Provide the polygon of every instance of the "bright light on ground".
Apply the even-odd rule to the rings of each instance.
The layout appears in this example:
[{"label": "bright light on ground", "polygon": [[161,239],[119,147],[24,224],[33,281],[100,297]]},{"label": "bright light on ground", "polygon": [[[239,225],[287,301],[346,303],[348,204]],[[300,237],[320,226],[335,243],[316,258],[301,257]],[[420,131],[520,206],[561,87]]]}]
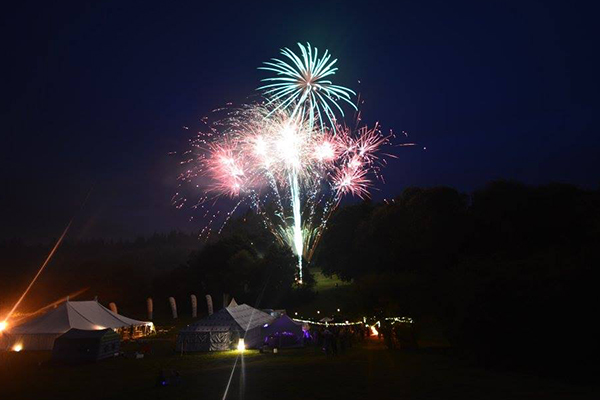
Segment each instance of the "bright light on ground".
[{"label": "bright light on ground", "polygon": [[2,321],[1,323],[0,321],[0,332],[4,331],[7,327],[7,323],[6,321]]},{"label": "bright light on ground", "polygon": [[20,344],[15,344],[12,348],[12,350],[16,352],[20,352],[22,349],[22,345]]},{"label": "bright light on ground", "polygon": [[237,350],[241,352],[245,350],[244,338],[240,338],[237,346]]}]

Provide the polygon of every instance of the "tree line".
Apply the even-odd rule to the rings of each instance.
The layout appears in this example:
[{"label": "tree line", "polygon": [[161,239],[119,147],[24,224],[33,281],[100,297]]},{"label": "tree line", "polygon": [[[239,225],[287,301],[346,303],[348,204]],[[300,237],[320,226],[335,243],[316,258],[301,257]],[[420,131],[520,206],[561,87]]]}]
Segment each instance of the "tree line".
[{"label": "tree line", "polygon": [[363,203],[345,207],[333,218],[314,261],[328,274],[335,274],[354,283],[359,303],[366,310],[374,310],[385,315],[408,315],[418,320],[435,320],[455,347],[470,351],[484,362],[535,366],[553,371],[582,370],[598,355],[598,329],[594,319],[597,307],[597,270],[600,259],[600,192],[563,184],[532,186],[514,182],[496,181],[469,195],[448,187],[407,188],[398,196],[381,204]]},{"label": "tree line", "polygon": [[[366,202],[342,206],[331,219],[315,255],[304,274],[306,284],[300,287],[294,284],[296,261],[290,250],[277,244],[258,216],[250,211],[230,221],[221,234],[204,243],[194,234],[174,232],[126,242],[105,241],[65,242],[26,301],[26,308],[33,310],[74,291],[89,287],[83,297],[92,298],[97,294],[103,303],[114,301],[124,313],[144,317],[146,296],[154,296],[156,314],[168,314],[167,296],[174,296],[185,314],[192,293],[202,299],[204,294],[211,294],[218,309],[223,292],[229,294],[237,300],[267,308],[292,308],[315,297],[311,268],[318,267],[327,275],[335,275],[352,283],[350,312],[356,315],[409,316],[415,320],[417,329],[426,321],[433,322],[454,347],[494,364],[529,365],[559,370],[580,370],[598,354],[596,316],[596,270],[600,260],[600,192],[563,184],[532,186],[514,182],[497,181],[467,195],[449,187],[408,188],[396,197],[380,203]],[[50,246],[26,244],[15,240],[0,243],[0,308],[4,309],[16,299],[47,254]]]}]

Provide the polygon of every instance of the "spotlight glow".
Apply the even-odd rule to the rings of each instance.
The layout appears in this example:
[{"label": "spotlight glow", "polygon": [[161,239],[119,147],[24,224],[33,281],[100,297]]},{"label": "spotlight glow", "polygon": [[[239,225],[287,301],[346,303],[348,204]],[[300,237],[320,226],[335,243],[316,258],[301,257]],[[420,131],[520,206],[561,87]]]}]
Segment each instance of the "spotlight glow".
[{"label": "spotlight glow", "polygon": [[237,350],[241,352],[242,352],[246,349],[245,346],[244,339],[242,338],[240,338],[237,345]]}]

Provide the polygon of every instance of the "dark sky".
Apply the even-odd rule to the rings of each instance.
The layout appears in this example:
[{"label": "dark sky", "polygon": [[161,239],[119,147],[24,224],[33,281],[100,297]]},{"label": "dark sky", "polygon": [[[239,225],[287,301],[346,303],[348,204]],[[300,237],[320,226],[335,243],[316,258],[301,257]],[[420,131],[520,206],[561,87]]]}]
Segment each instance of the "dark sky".
[{"label": "dark sky", "polygon": [[0,238],[16,237],[34,240],[57,237],[94,183],[94,189],[83,211],[79,212],[72,237],[126,237],[173,229],[197,230],[200,226],[187,222],[190,213],[174,210],[168,201],[176,189],[177,161],[167,153],[183,150],[199,119],[227,101],[242,102],[253,92],[263,75],[255,68],[286,46],[308,41],[320,48],[328,48],[339,60],[338,82],[359,90],[365,100],[363,111],[366,122],[380,121],[385,129],[408,132],[420,147],[399,149],[385,172],[387,182],[374,197],[397,195],[405,186],[449,185],[468,192],[493,179],[504,178],[535,184],[559,181],[594,188],[600,183],[598,73],[597,13],[583,2],[513,1],[414,1],[380,2],[363,0],[355,5],[348,1],[208,2],[107,1],[85,6],[85,2],[23,2],[2,11],[1,163]]}]

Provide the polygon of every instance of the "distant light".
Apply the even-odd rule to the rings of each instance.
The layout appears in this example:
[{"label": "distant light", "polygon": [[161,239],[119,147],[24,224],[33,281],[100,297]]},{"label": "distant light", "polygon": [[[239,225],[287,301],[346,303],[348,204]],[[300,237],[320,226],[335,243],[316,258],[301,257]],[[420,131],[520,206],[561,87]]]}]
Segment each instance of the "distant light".
[{"label": "distant light", "polygon": [[320,314],[320,311],[317,311],[317,314]]},{"label": "distant light", "polygon": [[377,336],[378,334],[378,332],[374,325],[370,327],[371,331],[371,336]]},{"label": "distant light", "polygon": [[242,338],[240,338],[238,342],[237,349],[238,351],[243,352],[245,350],[245,346],[244,339]]},{"label": "distant light", "polygon": [[0,321],[0,332],[4,331],[7,327],[8,325],[6,321],[2,321],[1,323]]},{"label": "distant light", "polygon": [[338,312],[342,311],[338,308],[337,311]]},{"label": "distant light", "polygon": [[349,324],[349,321],[345,321],[346,324]]},{"label": "distant light", "polygon": [[298,312],[293,313],[297,316],[298,314]]},{"label": "distant light", "polygon": [[20,352],[22,349],[22,344],[15,344],[12,349],[12,350],[16,352]]},{"label": "distant light", "polygon": [[263,325],[263,328],[266,328],[270,325],[267,323]]}]

